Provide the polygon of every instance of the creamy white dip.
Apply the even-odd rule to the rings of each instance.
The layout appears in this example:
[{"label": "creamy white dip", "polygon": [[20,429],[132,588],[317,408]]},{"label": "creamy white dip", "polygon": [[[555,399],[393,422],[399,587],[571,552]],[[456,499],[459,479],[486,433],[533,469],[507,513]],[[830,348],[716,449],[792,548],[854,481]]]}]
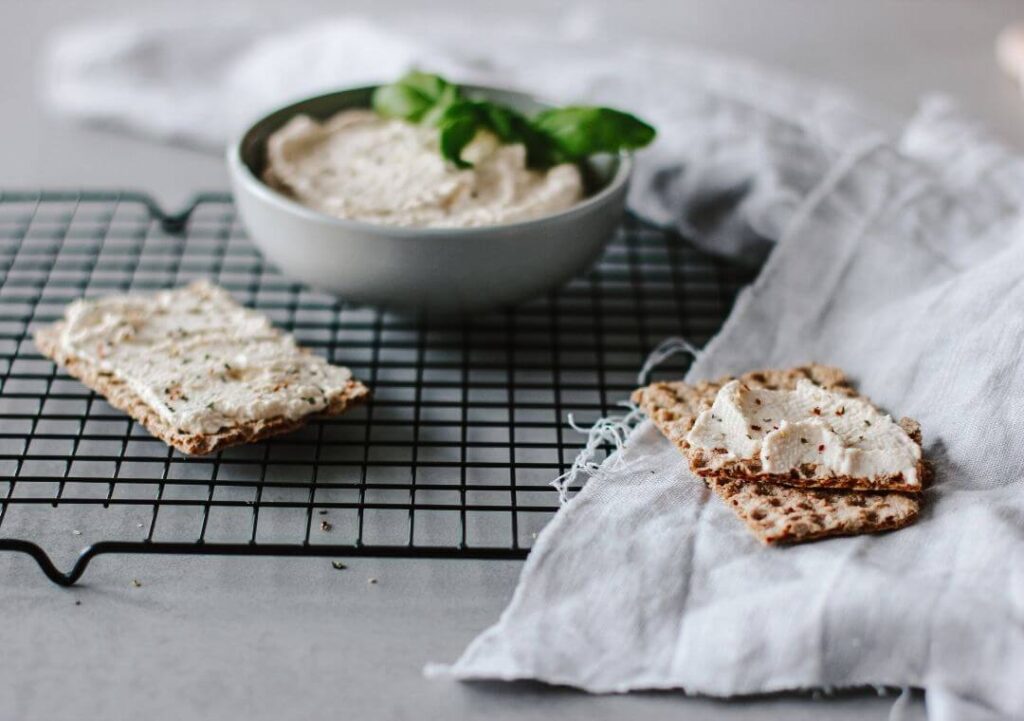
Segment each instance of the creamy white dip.
[{"label": "creamy white dip", "polygon": [[908,485],[920,485],[917,468],[922,450],[891,417],[880,412],[869,402],[829,391],[801,378],[794,390],[770,390],[749,388],[738,380],[731,381],[720,389],[711,408],[701,412],[686,439],[691,445],[709,450],[725,449],[727,460],[760,459],[764,473],[784,474],[805,464],[816,465],[816,476],[838,475],[871,478],[901,474]]},{"label": "creamy white dip", "polygon": [[294,338],[275,329],[266,317],[235,302],[227,292],[202,280],[183,288],[161,292],[151,296],[123,295],[75,301],[66,311],[59,343],[64,354],[89,360],[103,371],[123,381],[166,422],[184,433],[211,433],[242,422],[281,417],[295,419],[322,410],[345,388],[352,375],[347,368],[332,365],[297,346]]},{"label": "creamy white dip", "polygon": [[564,164],[542,171],[527,168],[525,147],[520,144],[501,144],[495,135],[481,131],[461,155],[474,166],[463,170],[446,161],[439,153],[437,130],[400,120],[383,118],[371,110],[346,110],[321,123],[306,116],[297,116],[268,138],[265,181],[307,206],[336,217],[389,225],[417,227],[476,227],[524,221],[556,213],[575,205],[584,195],[580,171],[574,164]]}]

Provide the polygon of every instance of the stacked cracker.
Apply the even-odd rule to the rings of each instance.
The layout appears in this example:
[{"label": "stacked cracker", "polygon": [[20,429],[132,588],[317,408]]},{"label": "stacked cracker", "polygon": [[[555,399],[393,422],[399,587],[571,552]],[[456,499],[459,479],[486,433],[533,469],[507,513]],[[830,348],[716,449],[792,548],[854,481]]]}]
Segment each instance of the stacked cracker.
[{"label": "stacked cracker", "polygon": [[[744,522],[753,534],[765,544],[797,543],[834,536],[870,533],[901,528],[914,522],[918,518],[921,485],[909,486],[901,476],[862,478],[849,476],[827,477],[762,474],[756,461],[740,459],[727,460],[710,456],[687,442],[687,435],[701,412],[711,407],[720,388],[736,378],[724,377],[717,380],[690,384],[679,382],[659,382],[636,390],[631,399],[648,415],[663,434],[687,456],[691,468]],[[809,379],[825,389],[851,397],[859,397],[840,370],[829,366],[812,365],[793,369],[750,372],[738,378],[751,388],[793,390],[800,379]],[[916,444],[921,445],[920,427],[915,421],[904,417],[898,422]],[[926,467],[921,463],[918,468],[918,478],[926,479]]]}]

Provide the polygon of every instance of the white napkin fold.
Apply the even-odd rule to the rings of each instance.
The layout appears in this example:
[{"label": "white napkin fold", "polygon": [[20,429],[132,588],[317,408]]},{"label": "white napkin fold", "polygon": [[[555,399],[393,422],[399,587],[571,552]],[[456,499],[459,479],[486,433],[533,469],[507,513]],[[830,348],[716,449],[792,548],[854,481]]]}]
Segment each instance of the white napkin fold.
[{"label": "white napkin fold", "polygon": [[898,532],[831,540],[796,547],[764,548],[688,470],[680,454],[647,421],[638,426],[621,452],[606,463],[539,536],[508,610],[450,667],[431,667],[429,673],[459,678],[534,679],[602,692],[672,687],[719,696],[799,689],[871,685],[924,687],[928,714],[934,720],[1024,717],[1024,315],[1024,161],[998,149],[943,105],[931,103],[910,125],[897,146],[880,142],[853,149],[809,197],[755,284],[744,292],[724,329],[698,358],[687,378],[699,379],[761,367],[783,367],[815,360],[841,365],[881,407],[922,422],[927,458],[936,470],[918,524]]}]

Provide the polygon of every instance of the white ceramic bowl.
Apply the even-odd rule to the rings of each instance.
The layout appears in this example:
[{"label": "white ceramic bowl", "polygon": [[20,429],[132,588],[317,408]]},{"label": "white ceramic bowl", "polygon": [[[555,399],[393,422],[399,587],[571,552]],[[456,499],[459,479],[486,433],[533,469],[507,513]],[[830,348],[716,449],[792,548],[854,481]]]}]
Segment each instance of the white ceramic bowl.
[{"label": "white ceramic bowl", "polygon": [[[372,86],[313,97],[284,107],[260,119],[229,147],[227,160],[237,208],[252,240],[286,275],[350,301],[406,311],[457,314],[513,305],[558,286],[593,263],[621,221],[633,163],[628,155],[595,158],[583,168],[589,186],[587,198],[568,210],[531,221],[479,228],[439,229],[403,228],[335,218],[308,208],[266,185],[261,179],[267,137],[299,113],[323,119],[345,108],[369,107]],[[548,106],[524,94],[468,86],[468,95],[485,97],[531,113]]]}]

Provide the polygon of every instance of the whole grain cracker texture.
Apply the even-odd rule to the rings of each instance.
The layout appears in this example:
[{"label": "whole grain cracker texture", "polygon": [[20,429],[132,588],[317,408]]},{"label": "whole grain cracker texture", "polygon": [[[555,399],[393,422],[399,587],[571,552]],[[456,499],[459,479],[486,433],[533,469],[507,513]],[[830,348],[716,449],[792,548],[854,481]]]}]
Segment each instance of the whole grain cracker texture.
[{"label": "whole grain cracker texture", "polygon": [[[726,377],[689,385],[683,382],[655,383],[635,391],[631,399],[649,416],[663,434],[687,456],[693,469],[734,512],[757,538],[765,544],[798,543],[836,536],[870,533],[901,528],[914,522],[918,516],[920,503],[918,495],[896,492],[863,491],[838,488],[811,488],[773,482],[749,471],[743,464],[732,464],[712,473],[700,473],[704,468],[696,468],[686,436],[701,411],[710,408],[719,389],[734,378]],[[810,365],[801,368],[752,372],[739,378],[753,387],[790,389],[802,378],[808,378],[831,390],[855,397],[842,372],[830,366]],[[920,429],[916,422],[904,418],[900,423],[917,444],[921,443]]]}]

